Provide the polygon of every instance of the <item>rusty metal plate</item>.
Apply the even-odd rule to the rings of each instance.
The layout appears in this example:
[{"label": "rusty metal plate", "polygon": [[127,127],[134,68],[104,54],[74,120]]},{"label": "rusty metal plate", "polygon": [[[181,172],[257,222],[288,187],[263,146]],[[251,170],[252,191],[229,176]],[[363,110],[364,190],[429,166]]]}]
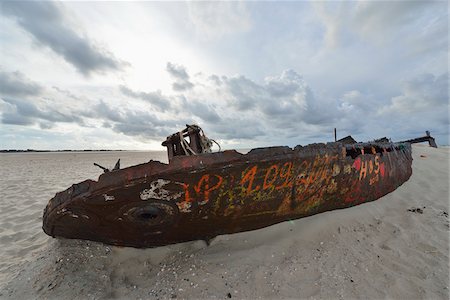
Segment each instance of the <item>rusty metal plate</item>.
[{"label": "rusty metal plate", "polygon": [[169,165],[155,161],[103,174],[95,181],[88,180],[75,185],[51,198],[44,212],[43,228],[46,233],[54,237],[59,237],[94,240],[109,244],[136,247],[152,247],[199,239],[208,240],[218,235],[258,229],[284,221],[300,218],[331,210],[344,208],[375,200],[391,192],[408,180],[412,173],[411,144],[373,143],[345,144],[337,143],[315,144],[297,148],[277,147],[255,149],[244,155],[234,151],[229,151],[185,157],[175,157]]}]

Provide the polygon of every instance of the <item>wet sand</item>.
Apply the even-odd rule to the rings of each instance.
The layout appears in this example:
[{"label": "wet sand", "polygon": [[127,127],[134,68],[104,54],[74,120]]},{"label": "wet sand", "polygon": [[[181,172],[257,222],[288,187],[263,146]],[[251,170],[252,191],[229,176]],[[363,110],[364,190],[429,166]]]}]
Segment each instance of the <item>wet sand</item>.
[{"label": "wet sand", "polygon": [[[87,241],[51,239],[39,231],[44,199],[27,207],[30,215],[18,224],[2,215],[0,236],[1,246],[8,251],[2,253],[2,270],[0,298],[29,299],[38,298],[63,299],[108,299],[112,298],[143,299],[292,299],[305,298],[346,299],[350,298],[449,299],[449,148],[435,149],[420,145],[413,147],[413,175],[408,181],[392,193],[376,201],[347,209],[329,212],[298,220],[286,222],[255,231],[216,237],[208,247],[203,241],[192,242],[145,250],[139,249],[114,247]],[[3,198],[21,187],[19,182],[1,193]],[[11,208],[2,201],[2,210]],[[50,191],[66,188],[51,186]],[[17,204],[19,211],[24,203]]]}]

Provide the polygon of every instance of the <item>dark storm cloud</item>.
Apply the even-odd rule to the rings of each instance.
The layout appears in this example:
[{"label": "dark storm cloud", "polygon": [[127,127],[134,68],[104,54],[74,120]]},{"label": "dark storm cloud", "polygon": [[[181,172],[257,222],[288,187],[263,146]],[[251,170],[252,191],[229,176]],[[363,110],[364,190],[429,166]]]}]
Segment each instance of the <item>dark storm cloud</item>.
[{"label": "dark storm cloud", "polygon": [[134,98],[140,99],[145,101],[151,104],[160,111],[165,111],[171,108],[171,104],[169,98],[162,95],[163,94],[159,91],[153,92],[136,92],[130,89],[125,86],[120,86],[120,91],[125,95]]},{"label": "dark storm cloud", "polygon": [[38,95],[42,92],[43,88],[41,86],[25,77],[23,74],[17,71],[15,72],[5,72],[0,70],[0,94],[10,96],[33,96]]},{"label": "dark storm cloud", "polygon": [[175,79],[175,81],[172,85],[172,88],[176,91],[183,91],[191,89],[194,85],[189,81],[190,77],[186,70],[184,66],[179,65],[168,62],[166,68],[167,72]]},{"label": "dark storm cloud", "polygon": [[66,20],[60,3],[48,1],[6,1],[1,4],[1,10],[3,14],[14,17],[22,28],[32,35],[38,43],[49,47],[56,53],[60,55],[68,62],[74,66],[78,71],[87,76],[94,72],[110,70],[120,70],[124,64],[118,60],[110,53],[96,46],[84,36],[81,35],[71,28]]}]

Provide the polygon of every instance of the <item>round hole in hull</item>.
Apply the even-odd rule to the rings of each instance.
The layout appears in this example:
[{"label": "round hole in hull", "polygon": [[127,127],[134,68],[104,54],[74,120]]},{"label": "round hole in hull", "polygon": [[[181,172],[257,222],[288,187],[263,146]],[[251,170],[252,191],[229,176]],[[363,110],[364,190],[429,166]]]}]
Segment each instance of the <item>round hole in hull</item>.
[{"label": "round hole in hull", "polygon": [[152,220],[158,218],[160,215],[160,213],[158,209],[154,207],[145,207],[147,208],[143,208],[142,210],[138,212],[137,217],[140,219],[144,221],[148,220]]}]

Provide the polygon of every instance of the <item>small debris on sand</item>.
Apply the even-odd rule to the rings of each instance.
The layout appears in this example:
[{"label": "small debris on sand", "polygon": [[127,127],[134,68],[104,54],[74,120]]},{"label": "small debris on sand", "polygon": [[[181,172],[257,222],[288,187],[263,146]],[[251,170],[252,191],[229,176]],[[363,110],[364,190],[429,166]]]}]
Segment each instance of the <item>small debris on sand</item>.
[{"label": "small debris on sand", "polygon": [[423,209],[419,208],[413,208],[406,210],[412,212],[416,213],[423,214]]}]

